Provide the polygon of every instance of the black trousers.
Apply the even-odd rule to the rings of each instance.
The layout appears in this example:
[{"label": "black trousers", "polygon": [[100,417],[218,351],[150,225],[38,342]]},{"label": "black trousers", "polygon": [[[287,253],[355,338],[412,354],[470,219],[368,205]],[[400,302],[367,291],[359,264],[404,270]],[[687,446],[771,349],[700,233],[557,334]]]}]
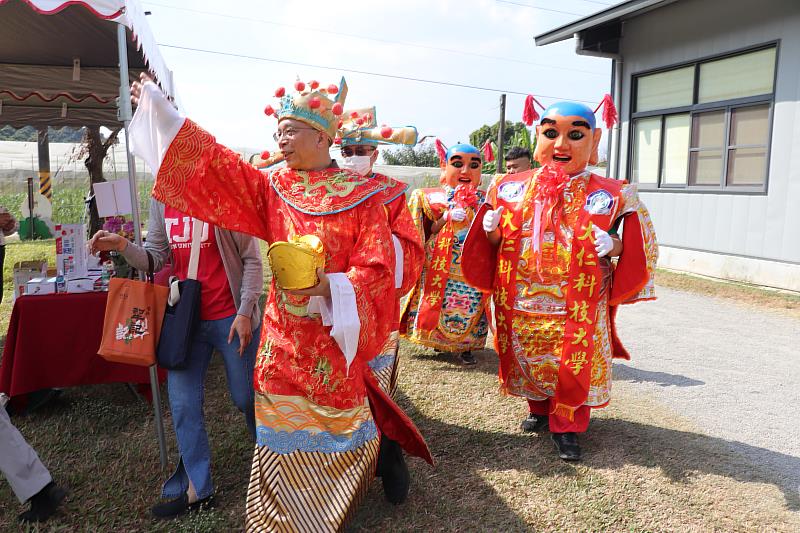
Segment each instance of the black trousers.
[{"label": "black trousers", "polygon": [[3,297],[3,288],[4,266],[4,262],[6,249],[6,245],[0,245],[0,303],[2,303]]}]

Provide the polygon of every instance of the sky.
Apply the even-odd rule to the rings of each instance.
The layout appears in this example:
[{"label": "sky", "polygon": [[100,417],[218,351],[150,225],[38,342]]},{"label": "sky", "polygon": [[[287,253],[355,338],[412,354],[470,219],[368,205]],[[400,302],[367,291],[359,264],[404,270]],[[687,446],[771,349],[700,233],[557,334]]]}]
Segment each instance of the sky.
[{"label": "sky", "polygon": [[[338,2],[271,0],[159,0],[142,2],[166,63],[173,73],[180,102],[187,116],[216,136],[219,142],[237,148],[274,150],[275,119],[262,114],[265,106],[277,104],[273,94],[279,85],[290,89],[298,77],[305,82],[315,79],[325,86],[345,76],[349,88],[345,108],[377,107],[377,123],[393,126],[416,125],[420,135],[438,136],[447,145],[468,140],[469,132],[498,120],[500,93],[507,93],[506,120],[521,121],[525,95],[531,93],[545,105],[561,100],[579,100],[594,107],[610,89],[610,60],[576,55],[574,39],[543,47],[534,46],[534,36],[616,4],[613,0],[517,0],[511,1],[489,0],[342,0]],[[367,72],[495,89],[488,91],[371,75]],[[189,48],[306,64],[298,65],[180,49]]]}]

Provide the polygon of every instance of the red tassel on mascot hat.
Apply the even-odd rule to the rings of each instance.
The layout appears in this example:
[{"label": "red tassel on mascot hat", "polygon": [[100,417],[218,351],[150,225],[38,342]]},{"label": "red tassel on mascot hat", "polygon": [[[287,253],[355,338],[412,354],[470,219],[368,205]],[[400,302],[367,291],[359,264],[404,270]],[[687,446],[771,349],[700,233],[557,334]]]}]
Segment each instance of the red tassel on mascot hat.
[{"label": "red tassel on mascot hat", "polygon": [[446,160],[447,148],[441,140],[437,138],[435,142],[436,151],[440,161],[440,165],[443,167],[446,166],[447,162]]},{"label": "red tassel on mascot hat", "polygon": [[617,123],[618,113],[610,94],[605,94],[603,99],[595,110],[595,114],[602,106],[603,108],[602,119],[607,129],[610,129],[613,125]]},{"label": "red tassel on mascot hat", "polygon": [[534,97],[535,96],[528,94],[525,100],[522,119],[524,123],[528,126],[532,126],[534,122],[539,120],[540,116],[535,109],[534,103],[538,103]]}]

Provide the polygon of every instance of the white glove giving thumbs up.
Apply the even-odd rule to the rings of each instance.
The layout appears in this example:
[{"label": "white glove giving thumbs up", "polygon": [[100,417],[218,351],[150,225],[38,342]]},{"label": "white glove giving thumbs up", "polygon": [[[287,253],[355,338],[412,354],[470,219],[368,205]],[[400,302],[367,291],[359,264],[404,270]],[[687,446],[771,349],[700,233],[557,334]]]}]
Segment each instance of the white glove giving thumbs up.
[{"label": "white glove giving thumbs up", "polygon": [[493,232],[499,225],[504,207],[500,206],[497,210],[490,210],[485,213],[483,220],[483,229],[488,233]]},{"label": "white glove giving thumbs up", "polygon": [[610,235],[599,227],[594,226],[594,235],[595,239],[594,242],[596,251],[599,257],[604,257],[613,250],[613,241]]}]

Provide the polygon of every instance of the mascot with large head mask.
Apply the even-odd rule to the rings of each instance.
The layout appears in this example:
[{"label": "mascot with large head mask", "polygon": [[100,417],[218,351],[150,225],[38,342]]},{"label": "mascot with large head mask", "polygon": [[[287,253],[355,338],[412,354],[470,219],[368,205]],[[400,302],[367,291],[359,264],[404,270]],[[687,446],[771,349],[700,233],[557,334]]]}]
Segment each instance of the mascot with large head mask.
[{"label": "mascot with large head mask", "polygon": [[437,150],[441,164],[440,187],[417,189],[412,193],[409,206],[413,220],[426,247],[426,259],[421,279],[407,300],[402,317],[401,334],[415,343],[442,351],[459,353],[462,364],[470,365],[477,363],[472,351],[485,347],[488,326],[485,310],[487,296],[465,282],[461,267],[462,246],[471,223],[486,194],[478,188],[481,181],[482,160],[480,150],[469,144],[458,143],[447,149],[437,139]]},{"label": "mascot with large head mask", "polygon": [[[487,192],[487,205],[482,208],[465,244],[463,266],[470,283],[493,292],[496,327],[495,343],[500,359],[499,375],[503,392],[527,399],[530,412],[520,426],[529,433],[549,430],[560,457],[571,462],[582,458],[576,435],[587,430],[591,409],[606,406],[610,398],[612,357],[629,357],[616,335],[614,321],[618,304],[654,299],[653,278],[658,253],[654,230],[647,211],[637,195],[635,186],[591,172],[589,166],[598,163],[597,149],[603,132],[596,124],[594,110],[578,102],[559,102],[549,105],[539,117],[533,108],[534,98],[529,95],[523,119],[530,125],[537,120],[535,160],[543,166],[525,172],[497,176]],[[616,114],[609,96],[604,99],[606,127],[611,127]]]}]

